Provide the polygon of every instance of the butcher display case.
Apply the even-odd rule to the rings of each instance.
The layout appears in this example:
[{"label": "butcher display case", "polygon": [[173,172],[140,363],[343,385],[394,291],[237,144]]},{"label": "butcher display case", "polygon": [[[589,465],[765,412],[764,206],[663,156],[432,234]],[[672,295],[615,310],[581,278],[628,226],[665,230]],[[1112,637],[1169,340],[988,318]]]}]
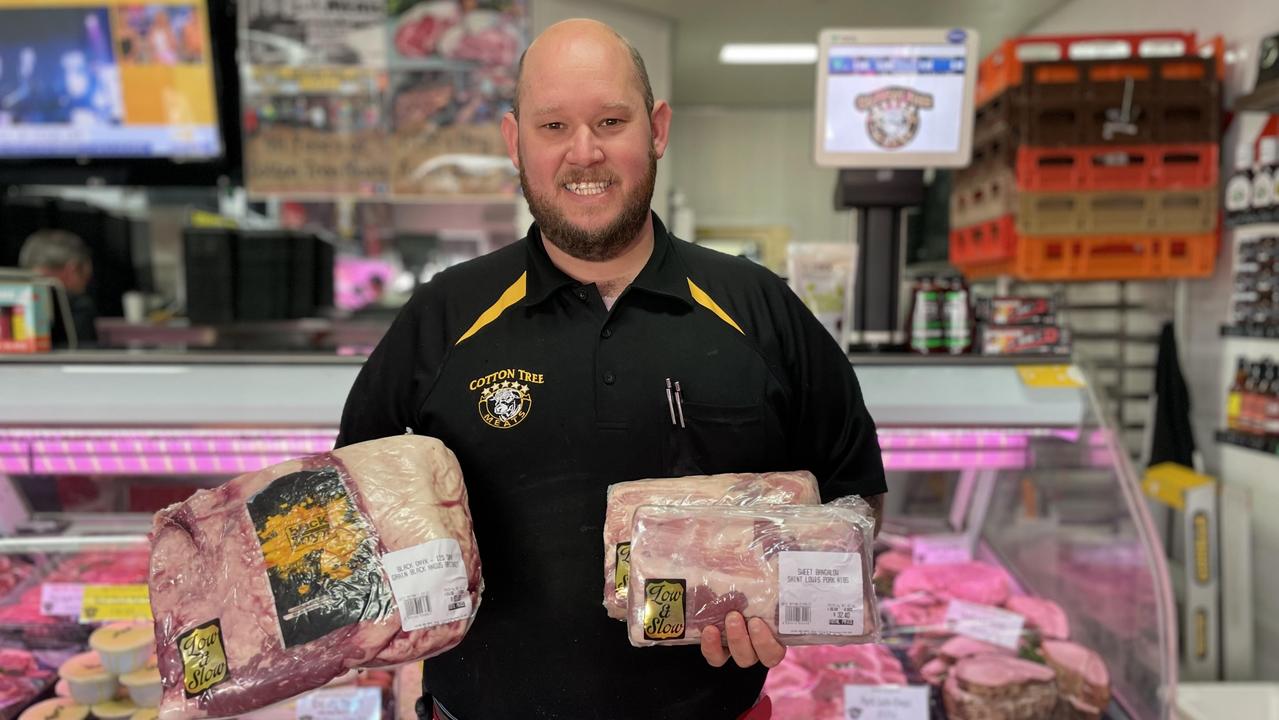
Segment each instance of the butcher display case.
[{"label": "butcher display case", "polygon": [[[1169,719],[1177,673],[1176,611],[1163,554],[1130,462],[1078,369],[1033,359],[853,357],[868,406],[876,419],[889,482],[876,579],[885,618],[885,642],[816,658],[797,647],[769,678],[775,718],[847,718],[849,704],[871,696],[857,689],[873,682],[925,694],[933,717],[945,717],[946,708],[1007,701],[1031,713],[1050,700],[1073,711],[1056,717]],[[130,354],[106,352],[0,358],[0,645],[52,646],[57,641],[83,642],[85,633],[58,603],[76,586],[139,583],[151,513],[195,490],[279,461],[332,448],[344,398],[359,369],[360,357]],[[1021,675],[975,663],[983,653],[1022,657],[1041,670]],[[965,651],[943,648],[953,635],[973,640]]]}]

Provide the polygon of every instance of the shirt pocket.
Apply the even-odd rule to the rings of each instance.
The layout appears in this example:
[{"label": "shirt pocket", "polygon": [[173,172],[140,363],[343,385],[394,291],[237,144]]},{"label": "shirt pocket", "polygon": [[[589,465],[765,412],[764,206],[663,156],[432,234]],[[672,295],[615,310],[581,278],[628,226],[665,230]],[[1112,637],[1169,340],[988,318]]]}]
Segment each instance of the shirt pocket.
[{"label": "shirt pocket", "polygon": [[772,437],[767,420],[767,408],[761,404],[739,405],[714,405],[684,401],[682,405],[684,425],[675,424],[669,427],[666,444],[666,464],[671,475],[678,476],[735,472],[763,472],[769,470],[770,460],[779,450],[780,437]]}]

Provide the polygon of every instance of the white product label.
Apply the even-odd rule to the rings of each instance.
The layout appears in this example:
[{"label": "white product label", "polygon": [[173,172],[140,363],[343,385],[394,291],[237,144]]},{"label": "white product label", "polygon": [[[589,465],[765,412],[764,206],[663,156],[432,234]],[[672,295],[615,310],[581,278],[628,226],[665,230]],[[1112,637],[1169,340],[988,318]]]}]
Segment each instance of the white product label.
[{"label": "white product label", "polygon": [[845,685],[844,690],[844,719],[849,720],[929,720],[929,686],[865,685]]},{"label": "white product label", "polygon": [[957,634],[1015,650],[1019,645],[1024,619],[1021,615],[989,606],[957,600],[952,600],[948,606],[945,621],[948,630]]},{"label": "white product label", "polygon": [[1251,201],[1251,182],[1247,174],[1233,176],[1228,182],[1226,192],[1226,205],[1228,211],[1243,211],[1249,208]]},{"label": "white product label", "polygon": [[296,716],[298,720],[381,720],[382,714],[380,689],[373,687],[347,687],[315,690],[300,697],[297,702],[297,712]]},{"label": "white product label", "polygon": [[40,610],[42,615],[53,617],[70,617],[79,618],[81,614],[85,585],[77,583],[44,583],[41,587],[41,599]]},{"label": "white product label", "polygon": [[1258,147],[1259,151],[1257,161],[1259,164],[1266,165],[1275,164],[1279,159],[1279,138],[1271,137],[1263,137],[1258,142]]},{"label": "white product label", "polygon": [[972,552],[968,539],[962,535],[930,535],[915,538],[912,547],[914,564],[919,565],[950,564],[966,563],[972,561]]},{"label": "white product label", "polygon": [[470,616],[472,610],[466,571],[460,546],[456,539],[435,539],[423,544],[382,555],[382,561],[390,579],[392,591],[400,610],[402,627],[406,632],[465,619]]},{"label": "white product label", "polygon": [[806,551],[784,551],[778,554],[779,568],[779,634],[858,635],[864,634],[864,609],[861,553]]},{"label": "white product label", "polygon": [[1252,203],[1253,207],[1260,208],[1268,207],[1273,203],[1274,183],[1273,177],[1268,171],[1262,170],[1256,173],[1253,178],[1253,192]]}]

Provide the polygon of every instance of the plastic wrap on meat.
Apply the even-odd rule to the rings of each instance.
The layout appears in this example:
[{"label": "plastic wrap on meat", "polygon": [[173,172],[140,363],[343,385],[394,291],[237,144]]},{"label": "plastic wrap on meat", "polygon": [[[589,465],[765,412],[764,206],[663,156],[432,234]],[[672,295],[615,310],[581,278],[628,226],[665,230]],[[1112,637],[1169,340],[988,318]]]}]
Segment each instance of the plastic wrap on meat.
[{"label": "plastic wrap on meat", "polygon": [[159,716],[164,720],[235,715],[272,704],[320,686],[354,668],[398,665],[444,652],[462,640],[478,608],[483,584],[462,475],[452,452],[436,439],[407,435],[351,446],[326,454],[280,464],[242,476],[157,513],[153,530],[150,587],[160,673],[165,691]]},{"label": "plastic wrap on meat", "polygon": [[606,516],[603,530],[604,552],[604,605],[610,617],[621,620],[626,619],[631,525],[635,509],[643,505],[704,505],[708,504],[749,505],[814,505],[821,502],[815,478],[811,473],[801,471],[756,474],[741,473],[640,480],[617,483],[608,487]]},{"label": "plastic wrap on meat", "polygon": [[628,629],[632,645],[697,644],[705,627],[722,627],[729,611],[764,620],[784,645],[864,643],[878,641],[880,629],[875,595],[870,580],[873,519],[868,505],[859,498],[845,498],[825,506],[778,506],[751,508],[720,506],[642,506],[634,514],[630,560],[631,588],[628,598]]},{"label": "plastic wrap on meat", "polygon": [[1064,610],[1056,603],[1050,600],[1028,596],[1012,596],[1006,603],[1005,608],[1026,618],[1026,626],[1035,630],[1045,639],[1064,640],[1070,638],[1070,626]]},{"label": "plastic wrap on meat", "polygon": [[1109,705],[1111,692],[1109,672],[1103,660],[1096,652],[1075,643],[1066,641],[1047,640],[1042,643],[1041,653],[1050,668],[1055,671],[1061,698],[1057,710],[1057,717],[1073,720],[1096,720]]},{"label": "plastic wrap on meat", "polygon": [[953,666],[947,675],[943,688],[943,699],[949,720],[1044,720],[1051,717],[1057,702],[1056,674],[1048,667],[1017,658],[1000,655],[983,655],[964,659]]}]

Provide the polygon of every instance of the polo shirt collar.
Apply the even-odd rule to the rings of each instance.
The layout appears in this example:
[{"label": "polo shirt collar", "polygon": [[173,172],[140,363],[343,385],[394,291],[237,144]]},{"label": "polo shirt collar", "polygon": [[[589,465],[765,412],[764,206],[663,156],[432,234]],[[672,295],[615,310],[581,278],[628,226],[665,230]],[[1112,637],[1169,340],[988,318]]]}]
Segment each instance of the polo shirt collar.
[{"label": "polo shirt collar", "polygon": [[[687,273],[675,247],[675,242],[657,215],[653,212],[654,247],[650,258],[632,283],[631,288],[678,299],[690,307],[694,304],[689,285]],[[576,285],[576,281],[553,264],[545,250],[544,241],[536,224],[530,226],[525,239],[527,254],[526,294],[522,304],[531,307],[539,304],[564,287]]]}]

